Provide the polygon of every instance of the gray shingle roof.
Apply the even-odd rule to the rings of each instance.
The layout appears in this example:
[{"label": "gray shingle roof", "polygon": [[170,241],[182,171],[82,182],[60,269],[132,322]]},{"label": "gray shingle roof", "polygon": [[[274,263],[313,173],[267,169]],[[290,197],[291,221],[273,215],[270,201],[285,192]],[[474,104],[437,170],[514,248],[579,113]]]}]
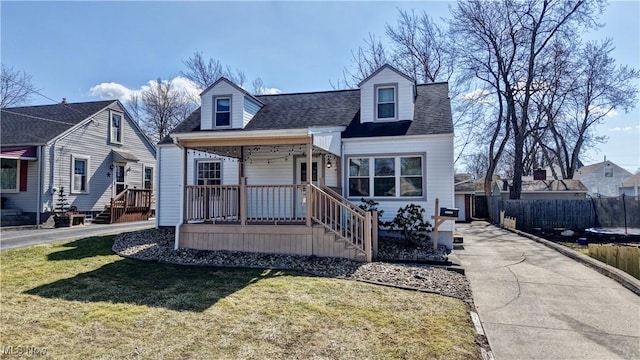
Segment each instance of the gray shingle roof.
[{"label": "gray shingle roof", "polygon": [[[300,93],[256,96],[264,105],[247,125],[244,129],[238,131],[276,129],[299,129],[314,127],[347,126],[343,134],[343,138],[382,136],[417,135],[453,133],[450,102],[448,95],[448,85],[444,83],[418,85],[414,109],[414,120],[379,123],[360,123],[360,90],[343,90],[307,93]],[[200,109],[198,109],[174,129],[171,133],[183,133],[200,131]],[[167,137],[159,143],[172,143],[171,139]],[[216,130],[204,130],[212,133]]]},{"label": "gray shingle roof", "polygon": [[42,145],[106,107],[116,100],[103,101],[47,105],[4,108],[0,112],[1,126],[1,146],[29,145]]}]

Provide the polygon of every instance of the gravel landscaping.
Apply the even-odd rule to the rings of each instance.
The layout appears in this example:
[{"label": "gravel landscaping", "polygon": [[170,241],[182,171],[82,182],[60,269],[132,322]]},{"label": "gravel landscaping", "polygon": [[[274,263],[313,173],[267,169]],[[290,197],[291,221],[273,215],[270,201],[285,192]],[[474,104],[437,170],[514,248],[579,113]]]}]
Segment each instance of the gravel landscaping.
[{"label": "gravel landscaping", "polygon": [[[227,251],[208,251],[188,249],[174,250],[174,229],[149,229],[140,231],[121,234],[115,237],[113,251],[119,255],[125,257],[148,261],[155,261],[186,265],[201,265],[231,267],[265,268],[302,271],[313,275],[344,278],[436,293],[461,299],[472,305],[472,298],[469,284],[465,276],[455,272],[431,266],[418,264],[394,264],[386,262],[363,263],[345,259],[308,256],[251,253]],[[393,241],[381,241],[379,252],[382,258],[388,259],[398,253],[407,259],[447,260],[443,250],[435,251],[425,246],[413,252]]]}]

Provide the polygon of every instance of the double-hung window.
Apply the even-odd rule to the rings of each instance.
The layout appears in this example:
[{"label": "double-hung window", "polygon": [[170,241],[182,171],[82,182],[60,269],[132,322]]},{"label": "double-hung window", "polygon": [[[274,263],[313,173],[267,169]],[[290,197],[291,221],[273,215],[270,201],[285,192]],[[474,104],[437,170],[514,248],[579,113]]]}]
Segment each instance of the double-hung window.
[{"label": "double-hung window", "polygon": [[88,158],[72,156],[72,192],[77,193],[88,193],[88,168],[89,162]]},{"label": "double-hung window", "polygon": [[215,109],[214,114],[215,127],[225,127],[231,125],[231,97],[215,97],[214,100],[214,105]]},{"label": "double-hung window", "polygon": [[413,197],[423,197],[424,191],[424,169],[423,156],[417,155],[407,156],[356,157],[348,159],[348,197],[357,197],[394,198]]},{"label": "double-hung window", "polygon": [[111,113],[110,132],[110,139],[112,143],[122,143],[122,122],[123,118],[121,114],[113,112]]},{"label": "double-hung window", "polygon": [[221,162],[217,161],[201,161],[197,163],[197,185],[221,185]]},{"label": "double-hung window", "polygon": [[144,169],[143,188],[146,189],[153,189],[153,167],[146,167],[145,165]]},{"label": "double-hung window", "polygon": [[396,119],[396,86],[381,86],[376,88],[376,93],[377,119]]},{"label": "double-hung window", "polygon": [[2,158],[0,168],[0,189],[4,192],[17,192],[19,187],[19,168],[20,160],[14,159]]},{"label": "double-hung window", "polygon": [[613,167],[605,167],[604,170],[604,176],[607,177],[613,177]]}]

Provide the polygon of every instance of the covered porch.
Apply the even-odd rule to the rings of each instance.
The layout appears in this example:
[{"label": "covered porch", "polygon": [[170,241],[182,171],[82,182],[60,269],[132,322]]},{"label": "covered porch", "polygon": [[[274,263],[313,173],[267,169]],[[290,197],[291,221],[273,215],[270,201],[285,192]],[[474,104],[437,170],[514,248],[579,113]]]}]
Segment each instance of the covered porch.
[{"label": "covered porch", "polygon": [[[298,131],[253,131],[245,132],[231,131],[202,134],[173,134],[174,143],[181,148],[183,165],[181,200],[182,220],[176,230],[176,247],[200,249],[340,257],[370,262],[377,253],[377,213],[366,212],[340,195],[341,174],[340,161],[339,129],[333,132],[326,129],[316,132],[305,129]],[[200,166],[197,159],[204,154],[214,154],[216,158],[230,162],[222,166]],[[206,171],[221,172],[219,180],[206,178]],[[190,156],[193,160],[190,173],[189,151],[198,153]],[[203,159],[205,165],[212,160]]]}]

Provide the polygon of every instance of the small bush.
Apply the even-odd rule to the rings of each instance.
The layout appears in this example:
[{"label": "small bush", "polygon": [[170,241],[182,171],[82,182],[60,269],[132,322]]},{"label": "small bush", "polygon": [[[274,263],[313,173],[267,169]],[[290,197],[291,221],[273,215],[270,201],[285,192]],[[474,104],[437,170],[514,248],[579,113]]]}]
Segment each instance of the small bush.
[{"label": "small bush", "polygon": [[374,211],[374,210],[378,212],[378,216],[379,226],[383,226],[384,224],[383,222],[379,220],[384,212],[384,210],[378,210],[378,207],[379,203],[373,200],[368,200],[364,198],[361,198],[361,203],[358,207],[363,210],[367,212]]},{"label": "small bush", "polygon": [[407,243],[415,245],[419,245],[425,242],[430,237],[426,234],[432,231],[431,224],[424,219],[425,210],[420,205],[410,204],[402,208],[399,208],[395,218],[390,222],[384,224],[392,231],[401,234]]}]

